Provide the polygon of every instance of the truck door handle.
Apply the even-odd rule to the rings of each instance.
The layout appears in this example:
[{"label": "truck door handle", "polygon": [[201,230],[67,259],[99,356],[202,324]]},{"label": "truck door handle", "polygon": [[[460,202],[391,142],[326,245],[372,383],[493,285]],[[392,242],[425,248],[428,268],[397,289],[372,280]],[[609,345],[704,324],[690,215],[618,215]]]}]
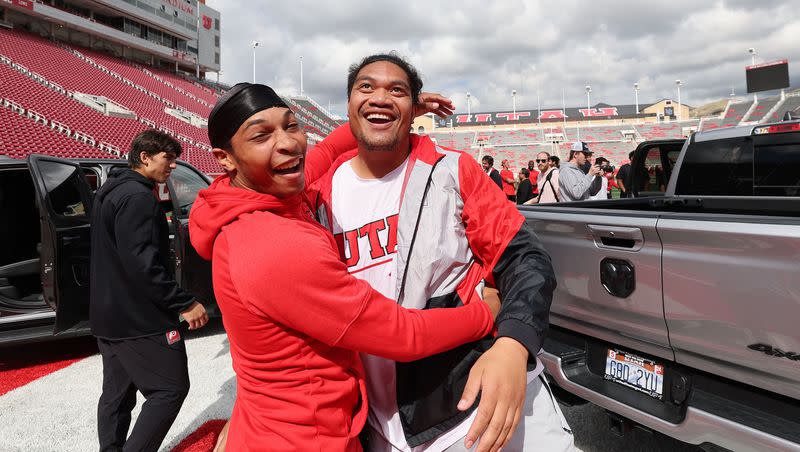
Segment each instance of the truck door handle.
[{"label": "truck door handle", "polygon": [[617,226],[595,225],[587,225],[591,233],[595,243],[599,248],[622,249],[633,251],[638,251],[643,245],[644,240],[642,230],[636,227],[623,227]]}]

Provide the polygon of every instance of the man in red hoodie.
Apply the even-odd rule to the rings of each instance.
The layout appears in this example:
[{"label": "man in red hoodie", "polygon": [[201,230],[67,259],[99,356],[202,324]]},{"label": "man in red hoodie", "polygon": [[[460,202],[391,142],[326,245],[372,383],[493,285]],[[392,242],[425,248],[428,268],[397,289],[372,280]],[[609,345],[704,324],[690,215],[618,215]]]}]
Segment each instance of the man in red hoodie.
[{"label": "man in red hoodie", "polygon": [[[364,356],[370,405],[369,426],[369,450],[380,452],[460,451],[469,449],[479,440],[477,451],[495,451],[506,445],[509,450],[571,450],[572,436],[541,374],[543,366],[536,358],[544,339],[555,280],[550,260],[535,234],[525,225],[523,216],[468,154],[438,147],[427,137],[409,133],[422,83],[415,69],[394,53],[371,55],[349,69],[348,90],[350,126],[358,142],[357,148],[339,158],[330,172],[314,185],[318,217],[335,235],[342,259],[351,275],[364,280],[404,307],[427,309],[459,306],[478,296],[485,280],[495,283],[504,301],[497,320],[498,338],[486,339],[419,361],[399,364],[378,356]],[[480,391],[481,399],[477,410],[474,403]],[[515,429],[521,418],[525,428]]]},{"label": "man in red hoodie", "polygon": [[200,192],[190,215],[191,243],[203,258],[212,260],[215,296],[222,312],[237,380],[237,395],[226,442],[231,451],[361,451],[358,436],[366,420],[368,402],[359,351],[402,361],[416,360],[486,336],[492,330],[492,311],[480,301],[459,308],[424,311],[408,310],[387,299],[364,282],[350,276],[339,259],[333,236],[313,219],[304,188],[306,182],[318,178],[337,156],[329,143],[352,140],[348,130],[341,128],[311,154],[306,155],[306,137],[292,112],[269,87],[244,83],[235,86],[219,100],[209,117],[209,136],[216,157],[228,173],[216,179],[209,188]]}]

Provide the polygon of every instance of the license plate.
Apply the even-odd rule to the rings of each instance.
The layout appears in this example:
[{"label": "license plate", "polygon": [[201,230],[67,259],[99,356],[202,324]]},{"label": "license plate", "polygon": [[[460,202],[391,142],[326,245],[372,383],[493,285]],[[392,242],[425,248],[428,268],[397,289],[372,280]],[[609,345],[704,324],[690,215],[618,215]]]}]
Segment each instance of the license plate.
[{"label": "license plate", "polygon": [[662,399],[663,395],[663,386],[664,366],[654,361],[639,357],[630,353],[608,348],[604,378],[636,390],[647,394],[655,398]]}]

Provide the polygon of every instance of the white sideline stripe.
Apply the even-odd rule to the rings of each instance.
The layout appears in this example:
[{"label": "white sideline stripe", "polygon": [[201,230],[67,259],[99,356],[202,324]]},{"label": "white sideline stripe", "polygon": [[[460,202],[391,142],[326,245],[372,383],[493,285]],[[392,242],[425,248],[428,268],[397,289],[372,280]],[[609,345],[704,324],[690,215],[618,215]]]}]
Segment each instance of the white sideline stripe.
[{"label": "white sideline stripe", "polygon": [[[6,452],[51,451],[55,450],[81,452],[97,450],[96,409],[102,383],[102,365],[100,356],[96,354],[8,393],[0,397],[0,451]],[[191,386],[190,392],[176,420],[165,439],[161,450],[168,451],[209,419],[225,419],[230,416],[235,396],[235,378],[231,363],[225,332],[204,337],[187,339]],[[132,425],[144,400],[139,394]]]}]

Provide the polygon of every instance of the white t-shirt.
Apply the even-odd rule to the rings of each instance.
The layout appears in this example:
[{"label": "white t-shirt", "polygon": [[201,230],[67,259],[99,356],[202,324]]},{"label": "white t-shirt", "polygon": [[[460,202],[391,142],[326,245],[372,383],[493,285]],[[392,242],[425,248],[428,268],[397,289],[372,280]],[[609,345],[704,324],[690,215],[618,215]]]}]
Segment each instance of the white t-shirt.
[{"label": "white t-shirt", "polygon": [[[334,174],[332,181],[332,229],[349,272],[354,276],[367,282],[375,289],[388,298],[396,300],[397,245],[397,223],[403,182],[408,161],[380,179],[363,179],[356,175],[349,161],[341,165]],[[408,448],[399,417],[396,398],[396,377],[394,361],[362,353],[362,360],[367,376],[367,389],[369,404],[368,423],[390,442],[403,451]]]},{"label": "white t-shirt", "polygon": [[[408,163],[407,159],[402,165],[380,179],[363,179],[356,175],[349,162],[342,164],[335,172],[332,181],[332,231],[351,275],[368,282],[372,287],[388,298],[396,300],[397,244],[397,224],[403,183]],[[446,449],[465,437],[477,414],[476,409],[461,423],[427,443],[413,448],[407,444],[398,412],[396,397],[396,374],[394,361],[367,354],[360,354],[365,369],[369,408],[368,423],[396,450],[404,452],[438,452]],[[536,370],[528,373],[528,383],[541,372],[542,366],[540,361]]]},{"label": "white t-shirt", "polygon": [[608,180],[605,175],[601,175],[601,187],[599,192],[595,195],[589,197],[589,200],[604,200],[608,199]]}]

